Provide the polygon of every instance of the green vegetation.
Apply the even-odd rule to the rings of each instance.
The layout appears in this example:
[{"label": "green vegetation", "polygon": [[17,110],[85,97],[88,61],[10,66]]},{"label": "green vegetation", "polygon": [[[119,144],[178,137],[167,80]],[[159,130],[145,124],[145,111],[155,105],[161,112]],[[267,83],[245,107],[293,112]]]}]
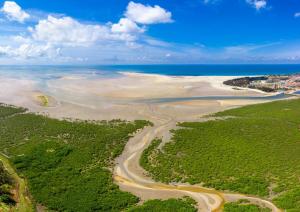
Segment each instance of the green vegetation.
[{"label": "green vegetation", "polygon": [[16,202],[15,201],[13,198],[12,190],[14,186],[14,184],[13,180],[9,175],[9,174],[5,168],[4,167],[2,161],[0,161],[0,209],[4,210],[10,207],[10,206],[14,206]]},{"label": "green vegetation", "polygon": [[300,211],[300,100],[296,99],[249,106],[217,113],[215,116],[226,118],[224,119],[199,123],[179,123],[180,129],[174,131],[172,141],[166,144],[161,151],[157,149],[159,141],[157,140],[145,151],[141,159],[141,165],[157,180],[164,182],[187,182],[193,184],[202,183],[208,187],[271,198],[276,196],[273,200],[278,207],[291,211]]},{"label": "green vegetation", "polygon": [[255,205],[248,203],[238,202],[236,203],[226,203],[224,207],[224,212],[271,212],[271,210],[267,208],[260,207],[256,205]]},{"label": "green vegetation", "polygon": [[1,104],[0,102],[0,119],[2,119],[6,117],[10,116],[17,113],[22,113],[26,111],[26,109],[14,107],[12,106],[8,106],[4,104]]},{"label": "green vegetation", "polygon": [[39,95],[38,97],[37,95],[37,98],[41,105],[45,107],[49,106],[49,98],[47,96],[43,95]]},{"label": "green vegetation", "polygon": [[1,137],[0,146],[0,150],[8,156],[17,170],[20,176],[25,177],[28,183],[29,190],[36,204],[40,204],[46,207],[50,210],[63,211],[120,211],[132,206],[138,202],[138,198],[129,193],[120,191],[118,187],[113,182],[110,169],[112,168],[114,158],[118,156],[122,151],[131,134],[150,123],[146,121],[125,122],[118,120],[106,122],[71,121],[53,119],[35,114],[25,113],[24,109],[0,105],[0,131]]},{"label": "green vegetation", "polygon": [[146,170],[150,170],[153,165],[154,167],[154,164],[156,160],[156,158],[155,158],[158,154],[156,153],[159,153],[159,150],[157,149],[159,145],[162,141],[161,139],[156,139],[152,141],[148,148],[144,150],[143,154],[141,156],[140,161],[140,165],[146,169]]},{"label": "green vegetation", "polygon": [[129,209],[128,212],[155,212],[159,211],[166,212],[196,212],[197,210],[195,207],[196,202],[192,199],[188,197],[186,197],[182,199],[169,199],[164,201],[162,200],[150,200],[144,203],[143,205],[139,206],[135,206]]},{"label": "green vegetation", "polygon": [[17,203],[14,207],[7,205],[3,208],[0,208],[4,211],[9,211],[26,212],[30,212],[34,211],[34,207],[31,201],[26,184],[25,180],[23,178],[19,177],[15,170],[11,165],[11,164],[7,158],[7,157],[2,154],[0,154],[0,159],[14,184],[13,186],[14,188],[14,199]]}]

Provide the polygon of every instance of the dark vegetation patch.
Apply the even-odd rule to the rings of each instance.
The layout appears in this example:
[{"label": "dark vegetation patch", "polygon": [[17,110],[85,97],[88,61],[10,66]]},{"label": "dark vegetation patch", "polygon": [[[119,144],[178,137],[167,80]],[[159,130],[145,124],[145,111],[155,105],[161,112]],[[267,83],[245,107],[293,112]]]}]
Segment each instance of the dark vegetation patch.
[{"label": "dark vegetation patch", "polygon": [[257,85],[253,85],[250,83],[257,81],[268,80],[268,77],[264,76],[260,76],[262,77],[245,77],[228,80],[223,82],[223,84],[231,86],[234,86],[248,88],[257,89],[261,90],[265,92],[274,92],[277,90],[272,88],[264,86],[263,83],[261,86]]},{"label": "dark vegetation patch", "polygon": [[[7,206],[11,206],[15,205],[16,202],[15,201],[13,198],[12,190],[14,187],[14,182],[13,180],[3,165],[3,164],[0,160],[0,203],[1,203]],[[1,207],[0,209],[1,211]]]},{"label": "dark vegetation patch", "polygon": [[262,207],[245,202],[241,201],[240,202],[232,203],[226,203],[224,207],[224,212],[271,212],[271,210],[267,208]]},{"label": "dark vegetation patch", "polygon": [[266,80],[269,78],[267,77],[264,76],[260,77],[244,77],[228,80],[223,82],[223,84],[232,86],[243,87],[247,87],[249,86],[251,82],[257,81]]},{"label": "dark vegetation patch", "polygon": [[129,209],[128,212],[160,212],[196,212],[197,210],[195,207],[196,203],[194,200],[188,197],[184,197],[186,198],[178,199],[158,200],[152,200],[146,201],[143,205],[139,206],[135,206]]},{"label": "dark vegetation patch", "polygon": [[160,139],[156,139],[152,141],[148,148],[144,150],[143,154],[141,155],[140,162],[141,166],[148,170],[155,166],[156,156],[157,156],[159,152],[158,147],[159,145],[162,141]]},{"label": "dark vegetation patch", "polygon": [[26,111],[27,110],[23,108],[19,108],[17,107],[11,106],[4,104],[0,103],[0,119],[9,116],[19,113],[22,113]]}]

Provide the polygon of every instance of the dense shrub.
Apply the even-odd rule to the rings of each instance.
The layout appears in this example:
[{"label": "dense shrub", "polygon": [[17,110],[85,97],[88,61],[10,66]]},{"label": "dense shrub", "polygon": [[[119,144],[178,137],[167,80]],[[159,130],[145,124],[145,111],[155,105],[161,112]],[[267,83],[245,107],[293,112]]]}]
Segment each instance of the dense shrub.
[{"label": "dense shrub", "polygon": [[[11,192],[12,189],[14,185],[14,181],[13,180],[7,171],[4,167],[2,162],[0,160],[0,203],[4,203],[6,205],[15,205],[15,201]],[[1,211],[1,207],[0,209]]]},{"label": "dense shrub", "polygon": [[280,207],[286,209],[300,211],[300,194],[299,190],[300,168],[300,100],[296,99],[243,107],[222,112],[214,115],[226,118],[224,119],[199,123],[179,123],[180,129],[173,131],[172,140],[163,147],[161,151],[157,149],[157,140],[144,152],[141,161],[141,165],[157,180],[164,182],[187,182],[193,184],[202,183],[206,186],[222,190],[226,190],[270,198],[270,191],[279,196],[273,200]]},{"label": "dense shrub", "polygon": [[146,201],[143,205],[139,206],[135,206],[129,209],[128,212],[160,212],[196,212],[197,210],[195,207],[196,202],[192,199],[188,197],[181,199],[177,199],[159,200],[152,200]]},{"label": "dense shrub", "polygon": [[113,161],[122,151],[131,134],[150,123],[146,121],[127,122],[118,120],[105,122],[70,121],[53,119],[35,114],[24,113],[23,109],[14,108],[0,105],[0,133],[1,137],[0,144],[0,149],[10,156],[13,163],[18,172],[27,179],[30,192],[35,201],[41,204],[51,210],[60,211],[120,211],[132,206],[138,202],[138,198],[129,193],[120,191],[118,187],[113,182],[112,175],[110,170],[113,166]]},{"label": "dense shrub", "polygon": [[267,208],[260,207],[256,205],[251,204],[247,204],[241,203],[243,204],[237,203],[226,203],[224,207],[224,212],[271,212],[271,210]]}]

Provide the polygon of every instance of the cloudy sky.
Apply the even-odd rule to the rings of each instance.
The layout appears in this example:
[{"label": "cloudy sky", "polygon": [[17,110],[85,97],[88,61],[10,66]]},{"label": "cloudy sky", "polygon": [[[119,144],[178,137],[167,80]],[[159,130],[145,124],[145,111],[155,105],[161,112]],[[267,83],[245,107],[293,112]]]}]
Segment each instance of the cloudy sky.
[{"label": "cloudy sky", "polygon": [[49,0],[28,0],[0,1],[0,64],[167,64],[240,63],[300,63],[300,0],[294,0],[136,0],[132,1],[122,0],[61,0],[57,1]]}]

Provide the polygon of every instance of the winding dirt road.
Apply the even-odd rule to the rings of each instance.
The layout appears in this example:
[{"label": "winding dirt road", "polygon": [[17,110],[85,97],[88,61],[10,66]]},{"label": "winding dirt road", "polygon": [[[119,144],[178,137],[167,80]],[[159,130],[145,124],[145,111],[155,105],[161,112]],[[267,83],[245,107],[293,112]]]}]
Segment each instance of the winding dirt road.
[{"label": "winding dirt road", "polygon": [[[162,138],[164,142],[170,138],[169,130],[176,128],[177,120],[171,117],[168,117],[164,114],[156,114],[154,109],[149,106],[151,115],[150,119],[154,121],[154,126],[146,128],[139,132],[132,138],[128,142],[121,156],[116,159],[116,165],[114,169],[114,179],[121,189],[130,192],[144,200],[157,198],[164,199],[180,197],[185,196],[189,196],[196,200],[197,202],[198,211],[205,212],[216,211],[222,211],[223,207],[226,202],[233,202],[242,199],[246,199],[255,204],[269,208],[274,212],[279,212],[283,211],[279,209],[271,202],[261,198],[240,194],[230,193],[226,193],[198,186],[193,186],[185,184],[164,184],[153,181],[147,174],[139,164],[139,160],[144,149],[146,149],[154,138]],[[205,121],[205,119],[203,118],[198,121]]]}]

